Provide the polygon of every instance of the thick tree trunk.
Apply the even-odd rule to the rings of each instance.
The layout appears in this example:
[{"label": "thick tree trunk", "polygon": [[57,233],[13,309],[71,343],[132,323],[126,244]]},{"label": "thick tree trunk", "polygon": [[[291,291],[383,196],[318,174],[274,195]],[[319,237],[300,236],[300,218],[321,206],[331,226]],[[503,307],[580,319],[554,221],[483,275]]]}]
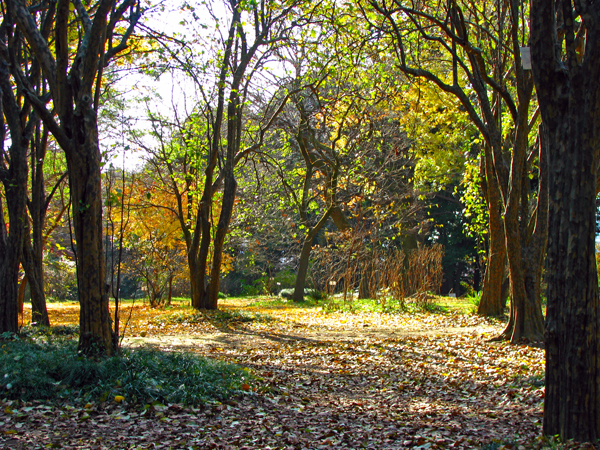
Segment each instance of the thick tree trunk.
[{"label": "thick tree trunk", "polygon": [[97,120],[95,111],[88,107],[76,120],[74,129],[82,133],[74,139],[80,144],[74,151],[66,152],[69,175],[69,181],[76,242],[77,275],[80,309],[80,328],[79,351],[87,355],[112,355],[114,351],[113,340],[109,310],[108,292],[105,276],[105,266],[103,246],[102,200],[101,181],[101,160],[98,142]]},{"label": "thick tree trunk", "polygon": [[[2,149],[1,155],[5,156],[4,145],[6,140],[5,129],[6,123],[10,132],[10,140],[9,159],[0,161],[0,181],[3,185],[8,213],[9,224],[5,223],[1,194],[0,196],[0,333],[7,332],[17,333],[19,329],[18,322],[18,298],[19,270],[26,229],[25,225],[26,215],[27,183],[27,150],[29,137],[26,133],[21,120],[22,112],[13,98],[6,62],[0,60],[0,145]],[[7,107],[6,112],[3,105]]]},{"label": "thick tree trunk", "polygon": [[[515,343],[525,340],[529,342],[542,342],[544,334],[544,319],[541,308],[540,285],[541,271],[547,231],[545,218],[547,217],[546,186],[542,169],[540,172],[540,179],[535,217],[539,224],[532,231],[529,219],[529,198],[525,184],[527,170],[526,166],[529,128],[527,115],[522,115],[517,128],[511,168],[511,184],[504,216],[504,224],[510,279],[511,304],[509,324],[500,337]],[[544,165],[543,152],[540,146],[540,165]]]},{"label": "thick tree trunk", "polygon": [[[584,442],[596,442],[600,437],[600,319],[598,292],[598,280],[595,256],[596,192],[600,130],[600,11],[593,3],[564,0],[531,0],[531,25],[532,61],[542,119],[549,133],[549,225],[546,278],[548,283],[545,339],[546,353],[546,373],[543,434]],[[574,28],[578,21],[582,22],[580,31]],[[581,15],[576,21],[573,13]]]},{"label": "thick tree trunk", "polygon": [[[579,441],[593,441],[600,438],[600,326],[598,294],[598,283],[595,256],[595,195],[597,146],[590,146],[591,140],[584,138],[589,129],[584,118],[575,114],[565,117],[562,128],[555,131],[554,145],[550,156],[551,171],[550,190],[551,194],[548,257],[548,300],[546,330],[546,389],[544,419],[544,434],[549,435],[559,434],[563,439],[575,439]],[[577,105],[586,105],[586,100],[581,96]]]},{"label": "thick tree trunk", "polygon": [[[26,186],[26,178],[20,185],[15,176],[9,176],[8,180],[4,180],[4,187],[6,195],[10,224],[10,229],[8,233],[3,217],[0,213],[0,255],[0,333],[7,332],[17,333],[19,329],[18,320],[18,295],[19,271],[22,249],[22,244],[25,234],[24,226],[18,226],[25,214]],[[11,168],[18,162],[13,159]],[[0,212],[2,205],[2,201],[0,196]]]}]

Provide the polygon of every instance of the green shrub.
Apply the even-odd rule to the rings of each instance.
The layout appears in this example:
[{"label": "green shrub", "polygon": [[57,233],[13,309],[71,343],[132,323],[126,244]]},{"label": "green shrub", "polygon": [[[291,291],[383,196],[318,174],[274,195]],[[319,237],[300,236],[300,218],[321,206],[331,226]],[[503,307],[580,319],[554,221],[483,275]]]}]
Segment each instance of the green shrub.
[{"label": "green shrub", "polygon": [[73,340],[61,338],[46,340],[39,338],[35,340],[16,339],[11,341],[3,341],[0,353],[0,397],[25,400],[52,400],[67,399],[73,401],[109,400],[118,395],[123,396],[127,402],[144,404],[156,401],[194,405],[209,401],[222,400],[238,392],[245,379],[249,376],[247,371],[237,366],[211,360],[186,353],[165,352],[151,349],[137,349],[125,350],[122,355],[97,361],[77,356],[77,343]]}]

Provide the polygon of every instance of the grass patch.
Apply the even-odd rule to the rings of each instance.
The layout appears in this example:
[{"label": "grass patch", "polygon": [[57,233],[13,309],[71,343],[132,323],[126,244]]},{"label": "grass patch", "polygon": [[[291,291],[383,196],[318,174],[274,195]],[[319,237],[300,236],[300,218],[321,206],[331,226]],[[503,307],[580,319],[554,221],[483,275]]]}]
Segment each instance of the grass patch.
[{"label": "grass patch", "polygon": [[415,313],[428,312],[434,314],[445,314],[456,311],[461,312],[470,312],[464,309],[462,303],[457,303],[455,299],[450,299],[436,296],[425,304],[420,305],[408,298],[403,302],[392,298],[364,299],[349,298],[344,302],[343,298],[336,296],[328,299],[323,306],[324,311],[331,312],[339,311],[344,312],[354,312],[385,313]]},{"label": "grass patch", "polygon": [[401,303],[393,299],[358,299],[349,297],[344,301],[343,297],[336,296],[329,299],[328,300],[323,308],[326,312],[334,312],[338,311],[343,312],[359,312],[382,313],[399,312],[404,310],[402,307]]},{"label": "grass patch", "polygon": [[302,302],[294,302],[290,299],[286,299],[281,297],[259,297],[254,301],[249,304],[245,307],[270,309],[309,308],[321,307],[328,300],[322,301],[317,300],[307,295]]},{"label": "grass patch", "polygon": [[437,296],[434,301],[434,304],[445,309],[446,311],[450,312],[454,312],[464,314],[473,314],[473,304],[469,298],[462,297],[458,298],[452,297],[447,297]]},{"label": "grass patch", "polygon": [[199,357],[192,354],[164,352],[151,349],[140,349],[124,350],[121,356],[97,360],[82,357],[77,354],[77,343],[75,339],[51,337],[7,340],[1,342],[0,357],[0,398],[29,400],[112,401],[120,395],[130,404],[146,404],[154,402],[196,405],[212,401],[221,401],[239,392],[249,377],[249,373],[240,367]]}]

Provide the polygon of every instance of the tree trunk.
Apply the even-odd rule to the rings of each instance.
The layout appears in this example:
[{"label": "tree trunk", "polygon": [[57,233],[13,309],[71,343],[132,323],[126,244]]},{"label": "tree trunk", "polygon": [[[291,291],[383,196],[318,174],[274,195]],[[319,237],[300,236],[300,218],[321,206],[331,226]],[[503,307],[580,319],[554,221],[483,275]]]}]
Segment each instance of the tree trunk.
[{"label": "tree trunk", "polygon": [[[3,185],[9,221],[8,227],[5,221],[1,194],[0,198],[0,333],[7,332],[17,333],[19,329],[18,322],[18,298],[19,270],[26,230],[25,224],[26,214],[27,184],[27,150],[29,137],[23,126],[22,119],[28,116],[27,112],[20,109],[13,96],[12,89],[6,62],[0,59],[0,144],[1,148],[0,157],[0,181]],[[9,160],[4,160],[5,153],[4,146],[6,139],[5,131],[6,125],[10,131],[10,137]]]},{"label": "tree trunk", "polygon": [[31,244],[25,236],[22,262],[30,288],[31,295],[32,313],[31,321],[33,325],[50,327],[50,323],[47,310],[44,290],[43,285],[43,269],[35,260],[34,251]]},{"label": "tree trunk", "polygon": [[304,240],[300,256],[298,270],[295,283],[295,287],[293,297],[293,302],[302,302],[304,299],[304,293],[309,265],[313,239],[316,234],[313,229],[308,232]]},{"label": "tree trunk", "polygon": [[[546,353],[546,373],[543,434],[584,442],[596,442],[600,437],[600,325],[597,270],[595,256],[596,193],[600,126],[600,10],[590,2],[531,0],[531,28],[532,62],[542,119],[549,133],[549,225],[546,278],[548,283],[545,339]],[[578,21],[583,22],[579,31],[574,28]]]},{"label": "tree trunk", "polygon": [[220,216],[213,242],[213,257],[208,295],[206,305],[207,309],[218,309],[218,298],[220,282],[220,275],[224,243],[230,221],[232,216],[234,205],[237,185],[233,171],[233,167],[230,167],[225,173],[224,189]]},{"label": "tree trunk", "polygon": [[27,226],[27,235],[24,241],[23,257],[22,264],[28,279],[31,293],[32,315],[32,323],[41,326],[50,326],[44,289],[43,252],[44,243],[43,231],[47,208],[47,202],[45,198],[44,173],[43,167],[47,149],[48,137],[47,129],[41,130],[39,120],[31,146],[30,166],[31,180],[31,200],[27,203],[31,219],[31,227]]},{"label": "tree trunk", "polygon": [[[544,435],[559,435],[564,439],[574,439],[578,441],[594,441],[600,437],[600,326],[598,294],[598,283],[595,256],[595,208],[596,158],[598,146],[589,145],[593,142],[585,137],[591,122],[572,110],[563,120],[563,125],[555,130],[550,160],[553,175],[550,180],[550,190],[551,194],[547,276],[548,286],[547,296],[548,300],[546,330],[546,393],[544,407]],[[586,95],[583,90],[574,104],[583,111],[586,104]]]},{"label": "tree trunk", "polygon": [[[11,227],[8,234],[2,213],[0,216],[0,333],[9,332],[17,333],[19,329],[18,320],[18,293],[19,271],[22,249],[22,243],[25,234],[24,227],[18,225],[24,216],[26,194],[25,190],[26,182],[19,184],[14,177],[9,177],[4,184]],[[11,170],[16,163],[14,159],[11,163]],[[2,206],[2,199],[0,195],[0,209]]]},{"label": "tree trunk", "polygon": [[496,182],[490,155],[483,156],[486,168],[485,198],[488,206],[489,224],[489,250],[481,299],[477,312],[481,316],[501,317],[504,313],[505,304],[502,294],[502,285],[505,278],[506,254],[506,248],[504,226],[502,219],[502,210],[503,208],[501,194],[500,190]]},{"label": "tree trunk", "polygon": [[81,134],[74,139],[79,145],[74,152],[66,152],[76,243],[77,276],[80,308],[80,328],[79,351],[87,355],[112,355],[114,351],[108,296],[105,274],[105,263],[103,255],[103,239],[101,173],[101,160],[98,142],[97,119],[95,111],[87,107],[80,116],[75,116],[75,130],[80,130]]},{"label": "tree trunk", "polygon": [[[373,288],[372,278],[374,274],[374,267],[373,260],[363,261],[362,269],[360,272],[360,277],[358,291],[358,299],[371,299],[375,298],[376,294]],[[368,256],[373,256],[372,254]]]},{"label": "tree trunk", "polygon": [[[547,233],[546,224],[547,211],[545,174],[543,167],[545,163],[543,145],[539,145],[540,171],[540,182],[538,188],[537,208],[535,213],[530,220],[528,187],[527,186],[527,153],[529,128],[527,115],[519,115],[520,120],[517,124],[515,141],[511,165],[511,181],[504,216],[504,224],[510,279],[511,304],[509,324],[500,337],[515,343],[525,340],[529,342],[542,342],[544,334],[544,319],[541,308],[540,283],[544,251]],[[528,81],[521,83],[523,87],[521,97],[530,96],[532,84],[531,76],[527,76]],[[531,230],[531,222],[535,218],[537,225]],[[519,106],[528,108],[528,101]]]}]

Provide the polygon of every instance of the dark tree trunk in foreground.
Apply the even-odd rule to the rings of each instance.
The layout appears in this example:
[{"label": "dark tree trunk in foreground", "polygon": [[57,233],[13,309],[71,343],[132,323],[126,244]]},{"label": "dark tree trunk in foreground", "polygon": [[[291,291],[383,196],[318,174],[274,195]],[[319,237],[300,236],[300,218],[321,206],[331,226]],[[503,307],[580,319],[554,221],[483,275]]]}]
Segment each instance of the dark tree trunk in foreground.
[{"label": "dark tree trunk in foreground", "polygon": [[76,124],[81,126],[82,135],[78,136],[83,145],[67,159],[74,225],[74,233],[77,245],[76,250],[77,275],[80,309],[80,332],[79,349],[87,354],[102,353],[110,354],[114,353],[112,330],[109,311],[108,286],[106,282],[102,232],[103,232],[102,213],[101,162],[97,139],[97,126],[95,110],[87,109],[88,118],[79,117]]},{"label": "dark tree trunk in foreground", "polygon": [[[595,248],[596,177],[600,144],[600,10],[596,2],[561,0],[531,0],[533,69],[542,117],[549,134],[549,176],[550,210],[547,262],[548,301],[545,333],[546,355],[546,387],[543,430],[545,434],[580,441],[597,441],[600,437],[600,323]],[[563,47],[567,54],[560,54]]]},{"label": "dark tree trunk in foreground", "polygon": [[[18,299],[19,269],[22,251],[22,245],[25,235],[25,230],[21,223],[25,216],[26,204],[26,154],[23,148],[20,155],[19,144],[12,143],[10,152],[11,162],[9,169],[0,168],[0,174],[6,195],[10,229],[5,224],[2,212],[2,196],[0,196],[0,333],[7,332],[17,333],[19,329],[18,322]],[[0,120],[0,126],[5,126]]]},{"label": "dark tree trunk in foreground", "polygon": [[[13,88],[9,73],[9,61],[0,58],[0,182],[3,186],[8,214],[9,224],[5,223],[2,195],[0,193],[0,332],[18,332],[18,312],[19,270],[26,230],[27,170],[27,150],[31,134],[30,125],[35,118],[27,101],[21,106],[13,93]],[[4,43],[8,41],[8,36],[12,35],[7,24],[3,23],[0,29],[0,40]],[[6,140],[10,138],[10,147],[7,151],[4,147]],[[11,136],[5,135],[7,128]],[[5,46],[2,50],[8,51]]]}]

